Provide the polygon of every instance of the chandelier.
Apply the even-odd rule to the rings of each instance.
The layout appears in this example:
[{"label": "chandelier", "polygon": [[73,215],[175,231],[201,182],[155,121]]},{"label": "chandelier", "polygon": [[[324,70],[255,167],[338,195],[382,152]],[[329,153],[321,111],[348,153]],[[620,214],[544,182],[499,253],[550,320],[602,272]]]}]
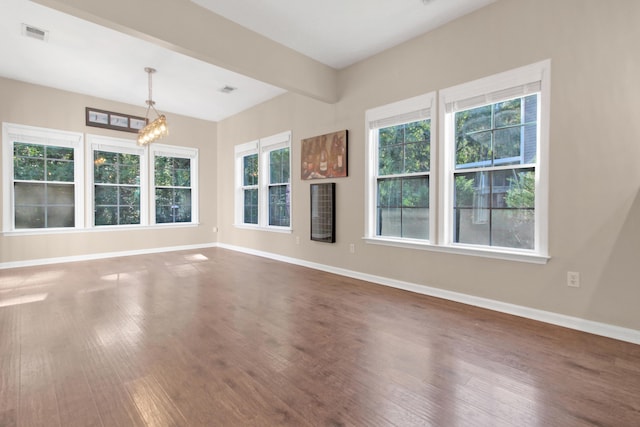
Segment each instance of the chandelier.
[{"label": "chandelier", "polygon": [[[155,68],[145,67],[144,71],[148,73],[148,83],[149,97],[146,101],[147,107],[146,115],[147,125],[138,132],[138,145],[143,146],[153,142],[169,134],[165,115],[159,113],[155,107],[155,103],[152,99],[152,74],[156,72]],[[150,108],[158,115],[156,119],[149,123],[149,117],[148,119]]]}]

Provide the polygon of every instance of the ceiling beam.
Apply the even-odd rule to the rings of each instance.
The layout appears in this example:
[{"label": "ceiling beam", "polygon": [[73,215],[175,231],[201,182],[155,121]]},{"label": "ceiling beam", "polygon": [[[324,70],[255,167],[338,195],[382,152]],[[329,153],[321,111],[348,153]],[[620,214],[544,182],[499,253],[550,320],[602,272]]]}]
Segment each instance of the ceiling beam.
[{"label": "ceiling beam", "polygon": [[330,103],[338,102],[337,70],[262,36],[188,0],[32,0],[37,3],[77,17],[157,44],[169,49],[292,92]]}]

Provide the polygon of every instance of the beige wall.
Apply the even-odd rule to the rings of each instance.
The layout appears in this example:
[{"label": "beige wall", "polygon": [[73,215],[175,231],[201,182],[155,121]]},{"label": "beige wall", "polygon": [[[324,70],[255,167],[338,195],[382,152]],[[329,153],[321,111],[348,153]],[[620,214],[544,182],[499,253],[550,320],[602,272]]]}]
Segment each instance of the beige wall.
[{"label": "beige wall", "polygon": [[[216,123],[190,118],[167,113],[171,134],[160,142],[167,144],[199,148],[200,213],[200,225],[196,227],[131,229],[120,231],[98,232],[73,232],[61,234],[20,236],[0,234],[0,263],[12,263],[43,259],[180,246],[210,244],[216,240],[212,229],[216,222],[216,211],[217,191],[215,166],[217,162],[216,139]],[[135,143],[135,134],[85,126],[85,106],[128,114],[145,116],[145,109],[143,105],[139,107],[0,78],[0,122],[5,122],[128,139]]]},{"label": "beige wall", "polygon": [[[640,2],[633,0],[500,0],[495,4],[340,72],[340,101],[329,105],[289,93],[218,124],[218,202],[220,242],[333,266],[629,328],[640,330],[640,192],[640,50],[636,44],[640,37]],[[551,87],[549,237],[550,262],[541,265],[366,244],[362,242],[364,227],[364,110],[546,59],[551,58]],[[233,145],[291,129],[293,136],[292,167],[292,235],[240,229],[233,227]],[[300,139],[345,128],[349,130],[349,178],[337,179],[337,242],[331,245],[309,241],[309,182],[300,180]],[[578,271],[581,275],[581,289],[566,287],[566,271]],[[356,254],[349,253],[349,243],[356,243]]]}]

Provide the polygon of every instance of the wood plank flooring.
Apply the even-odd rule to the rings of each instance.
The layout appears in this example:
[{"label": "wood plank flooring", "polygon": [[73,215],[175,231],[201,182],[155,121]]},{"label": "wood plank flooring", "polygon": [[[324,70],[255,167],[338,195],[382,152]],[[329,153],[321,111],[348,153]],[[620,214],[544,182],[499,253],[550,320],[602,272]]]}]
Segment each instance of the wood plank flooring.
[{"label": "wood plank flooring", "polygon": [[520,426],[640,426],[640,346],[299,267],[215,248],[36,267],[0,270],[0,427],[30,426]]}]

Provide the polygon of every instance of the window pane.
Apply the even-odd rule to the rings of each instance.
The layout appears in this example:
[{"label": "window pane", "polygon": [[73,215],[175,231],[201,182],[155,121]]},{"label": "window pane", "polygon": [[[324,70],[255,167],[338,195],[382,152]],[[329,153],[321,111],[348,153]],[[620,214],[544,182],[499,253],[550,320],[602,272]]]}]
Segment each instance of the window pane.
[{"label": "window pane", "polygon": [[378,179],[377,234],[381,236],[427,239],[429,238],[429,177],[421,177]]},{"label": "window pane", "polygon": [[492,218],[491,222],[492,226],[492,245],[497,246],[524,249],[534,249],[535,224],[534,217],[534,209],[513,209],[507,208],[505,209],[498,209],[492,210]]},{"label": "window pane", "polygon": [[535,168],[526,168],[459,174],[455,176],[454,242],[526,249],[534,249]]},{"label": "window pane", "polygon": [[190,179],[191,177],[190,168],[186,168],[188,169],[176,169],[174,175],[174,186],[183,187],[189,187],[190,185]]},{"label": "window pane", "polygon": [[404,166],[403,161],[403,145],[390,145],[385,147],[381,147],[379,150],[379,166],[378,175],[381,176],[399,174],[403,173]]},{"label": "window pane", "polygon": [[121,206],[119,210],[119,224],[140,224],[140,211],[138,207]]},{"label": "window pane", "polygon": [[430,120],[423,120],[410,123],[403,125],[405,128],[405,143],[430,141]]},{"label": "window pane", "polygon": [[159,156],[155,156],[155,186],[166,186],[189,187],[191,183],[190,159]]},{"label": "window pane", "polygon": [[424,120],[383,128],[378,130],[379,141],[378,154],[378,176],[382,176],[429,171],[430,165],[430,120]]},{"label": "window pane", "polygon": [[16,182],[14,185],[14,197],[16,208],[17,206],[34,205],[43,205],[46,203],[45,192],[45,183],[26,183]]},{"label": "window pane", "polygon": [[515,125],[522,123],[521,116],[521,98],[506,101],[495,104],[494,111],[494,127],[497,128]]},{"label": "window pane", "polygon": [[95,202],[96,206],[107,205],[116,205],[117,203],[118,195],[117,186],[109,186],[95,185]]},{"label": "window pane", "polygon": [[455,180],[454,220],[454,241],[462,243],[490,245],[489,207],[490,199],[490,172],[476,172],[478,173],[456,174]]},{"label": "window pane", "polygon": [[96,226],[107,225],[140,224],[140,156],[135,154],[101,151],[94,151],[94,179],[97,184],[112,184],[110,185],[95,185],[94,201],[95,205],[95,213],[94,222]]},{"label": "window pane", "polygon": [[473,167],[491,166],[492,132],[490,131],[477,132],[472,134],[464,134],[458,133],[458,128],[456,131],[456,169],[468,168]]},{"label": "window pane", "polygon": [[53,146],[46,146],[46,157],[49,159],[57,159],[61,160],[74,161],[74,152],[73,148]]},{"label": "window pane", "polygon": [[117,162],[117,153],[101,151],[96,150],[94,153],[94,183],[117,183],[117,170],[116,166]]},{"label": "window pane", "polygon": [[243,186],[249,186],[258,185],[258,154],[251,154],[253,155],[243,156]]},{"label": "window pane", "polygon": [[429,206],[429,177],[416,177],[414,178],[404,178],[402,181],[402,207],[425,208]]},{"label": "window pane", "polygon": [[123,186],[119,188],[120,192],[119,197],[119,204],[125,206],[135,207],[135,208],[139,209],[140,203],[140,191],[139,187],[127,187]]},{"label": "window pane", "polygon": [[167,189],[156,189],[156,223],[166,223],[187,222],[191,222],[191,189],[178,189],[171,188]]},{"label": "window pane", "polygon": [[118,225],[118,210],[117,206],[97,206],[95,210],[95,226],[108,225]]},{"label": "window pane", "polygon": [[75,222],[74,213],[74,206],[50,206],[46,209],[47,215],[47,228],[56,227],[73,227]]},{"label": "window pane", "polygon": [[492,121],[492,107],[490,105],[480,107],[455,113],[455,124],[457,133],[463,135],[480,131],[491,129]]},{"label": "window pane", "polygon": [[65,205],[73,207],[75,203],[75,189],[73,185],[57,184],[47,184],[47,201],[49,205]]},{"label": "window pane", "polygon": [[289,170],[289,148],[282,148],[284,149],[274,150],[269,153],[269,162],[270,184],[288,183],[290,175]]},{"label": "window pane", "polygon": [[45,228],[45,208],[42,206],[15,206],[15,229]]},{"label": "window pane", "polygon": [[278,226],[290,226],[289,200],[289,186],[287,185],[269,186],[269,225]]},{"label": "window pane", "polygon": [[521,154],[521,148],[522,140],[521,135],[522,128],[519,126],[495,130],[494,153],[494,165],[499,166],[522,163]]},{"label": "window pane", "polygon": [[505,176],[506,185],[507,187],[504,202],[509,208],[535,208],[535,170],[531,168],[524,169],[510,170],[502,172]]},{"label": "window pane", "polygon": [[398,178],[393,178],[391,179],[378,179],[378,207],[402,207],[402,180]]},{"label": "window pane", "polygon": [[394,208],[378,207],[378,218],[377,235],[381,236],[396,237],[402,237],[402,208]]},{"label": "window pane", "polygon": [[154,181],[156,186],[172,186],[173,166],[171,159],[172,158],[160,156],[156,156],[154,162],[155,162],[154,166],[155,172]]},{"label": "window pane", "polygon": [[119,169],[119,179],[118,177],[119,184],[138,185],[140,180],[139,168],[138,164],[134,166],[120,166]]},{"label": "window pane", "polygon": [[61,161],[47,160],[46,168],[47,172],[46,180],[49,181],[74,182],[74,165],[73,161]]},{"label": "window pane", "polygon": [[396,125],[398,126],[393,126],[379,129],[379,135],[378,133],[379,141],[379,147],[385,147],[391,145],[402,144],[405,140],[404,136],[404,132],[405,128],[404,125]]},{"label": "window pane", "polygon": [[422,239],[429,240],[429,208],[404,208],[402,211],[402,237],[407,238]]},{"label": "window pane", "polygon": [[45,146],[37,144],[31,144],[18,142],[14,142],[14,157],[20,157],[39,158],[44,159],[45,155]]},{"label": "window pane", "polygon": [[429,171],[429,144],[423,141],[424,142],[413,143],[407,144],[405,148],[405,173],[425,172]]},{"label": "window pane", "polygon": [[244,217],[243,221],[247,224],[258,224],[258,189],[250,189],[248,190],[244,190]]},{"label": "window pane", "polygon": [[14,178],[17,180],[23,180],[44,181],[45,177],[45,163],[44,159],[38,158],[14,157]]},{"label": "window pane", "polygon": [[[155,160],[156,210],[156,223],[160,224],[182,222],[191,222],[191,188],[187,188],[191,185],[191,159],[178,157],[172,157],[156,156]],[[175,187],[173,188],[157,188],[159,187]]]}]

